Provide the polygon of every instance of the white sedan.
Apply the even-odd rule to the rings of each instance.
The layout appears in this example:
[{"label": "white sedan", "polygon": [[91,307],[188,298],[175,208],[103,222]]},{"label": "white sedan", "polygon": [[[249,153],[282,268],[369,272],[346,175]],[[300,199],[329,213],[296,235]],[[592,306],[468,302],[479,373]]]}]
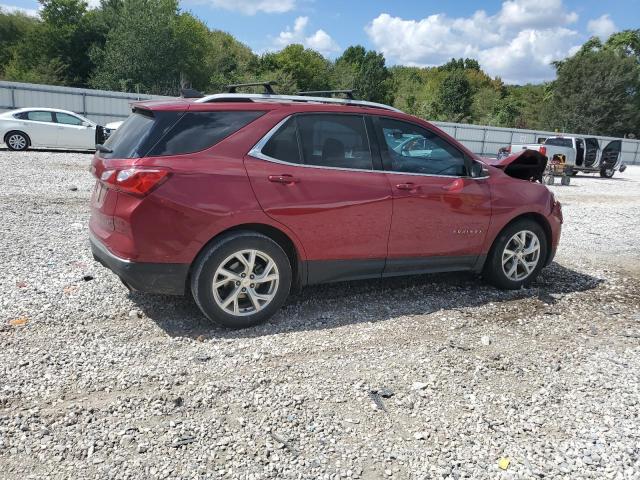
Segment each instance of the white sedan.
[{"label": "white sedan", "polygon": [[10,150],[25,150],[30,147],[70,149],[83,150],[94,150],[97,139],[96,131],[98,128],[98,136],[102,138],[104,129],[93,122],[73,112],[64,110],[45,108],[22,108],[0,114],[0,141],[4,142]]}]

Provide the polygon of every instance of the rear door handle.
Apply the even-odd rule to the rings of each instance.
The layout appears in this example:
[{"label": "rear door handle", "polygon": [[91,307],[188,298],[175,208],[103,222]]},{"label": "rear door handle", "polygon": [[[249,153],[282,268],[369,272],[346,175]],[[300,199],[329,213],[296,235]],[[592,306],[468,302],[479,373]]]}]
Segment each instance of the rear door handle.
[{"label": "rear door handle", "polygon": [[400,190],[411,191],[411,190],[415,190],[416,187],[414,183],[409,182],[407,183],[396,184],[396,188]]},{"label": "rear door handle", "polygon": [[274,183],[287,184],[294,184],[299,182],[300,180],[299,179],[288,174],[283,174],[281,175],[269,175],[268,178],[269,181]]}]

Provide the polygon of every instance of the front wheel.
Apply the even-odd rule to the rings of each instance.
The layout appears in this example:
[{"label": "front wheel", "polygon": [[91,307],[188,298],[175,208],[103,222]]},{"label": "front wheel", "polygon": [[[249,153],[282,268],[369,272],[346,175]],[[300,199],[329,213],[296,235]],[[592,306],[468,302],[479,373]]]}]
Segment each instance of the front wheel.
[{"label": "front wheel", "polygon": [[5,142],[9,150],[16,151],[23,151],[27,149],[29,145],[29,141],[27,137],[24,133],[20,132],[11,132],[5,137]]},{"label": "front wheel", "polygon": [[282,306],[288,295],[292,280],[292,271],[288,256],[278,244],[268,237],[257,232],[235,232],[221,237],[203,252],[196,261],[191,281],[191,290],[196,303],[207,318],[213,322],[229,328],[246,328],[266,321]]},{"label": "front wheel", "polygon": [[537,276],[543,267],[547,257],[547,242],[546,235],[543,229],[536,221],[524,219],[515,222],[504,229],[496,239],[485,264],[483,275],[488,282],[500,288],[507,289],[517,289],[530,284]]},{"label": "front wheel", "polygon": [[610,168],[605,168],[607,169],[602,169],[600,172],[600,176],[604,178],[611,178],[614,176],[615,170],[616,169]]}]

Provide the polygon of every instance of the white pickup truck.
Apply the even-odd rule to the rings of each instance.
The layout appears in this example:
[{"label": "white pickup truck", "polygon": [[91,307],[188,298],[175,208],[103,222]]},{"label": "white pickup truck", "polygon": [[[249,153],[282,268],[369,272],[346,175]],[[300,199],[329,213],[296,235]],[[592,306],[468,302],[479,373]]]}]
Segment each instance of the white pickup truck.
[{"label": "white pickup truck", "polygon": [[616,170],[623,172],[627,167],[621,163],[621,150],[622,144],[621,140],[599,140],[593,137],[556,136],[547,138],[543,143],[531,144],[512,144],[508,150],[512,153],[528,149],[538,151],[547,157],[549,161],[557,160],[563,156],[568,174],[574,175],[579,172],[592,173],[599,172],[601,177],[612,178]]}]

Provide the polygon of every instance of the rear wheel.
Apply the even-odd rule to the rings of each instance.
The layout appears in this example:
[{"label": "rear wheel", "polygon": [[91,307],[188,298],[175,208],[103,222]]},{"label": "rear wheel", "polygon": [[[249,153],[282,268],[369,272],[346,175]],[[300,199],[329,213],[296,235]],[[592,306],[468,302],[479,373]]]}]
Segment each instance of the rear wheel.
[{"label": "rear wheel", "polygon": [[282,306],[288,295],[291,285],[292,271],[288,256],[278,244],[268,237],[257,232],[233,232],[221,238],[209,247],[201,254],[196,262],[191,280],[191,288],[194,299],[207,318],[220,325],[231,328],[243,328],[252,326],[266,321]]},{"label": "rear wheel", "polygon": [[611,178],[614,176],[615,170],[616,169],[610,168],[606,168],[601,170],[600,171],[600,176],[604,178]]},{"label": "rear wheel", "polygon": [[5,137],[5,142],[9,150],[18,151],[23,151],[27,149],[29,145],[29,140],[26,134],[19,132],[9,132]]},{"label": "rear wheel", "polygon": [[500,233],[496,239],[485,264],[483,275],[487,281],[500,288],[507,289],[517,289],[529,284],[535,279],[544,265],[547,255],[547,246],[546,235],[543,229],[537,222],[527,219],[522,219],[508,226]]}]

